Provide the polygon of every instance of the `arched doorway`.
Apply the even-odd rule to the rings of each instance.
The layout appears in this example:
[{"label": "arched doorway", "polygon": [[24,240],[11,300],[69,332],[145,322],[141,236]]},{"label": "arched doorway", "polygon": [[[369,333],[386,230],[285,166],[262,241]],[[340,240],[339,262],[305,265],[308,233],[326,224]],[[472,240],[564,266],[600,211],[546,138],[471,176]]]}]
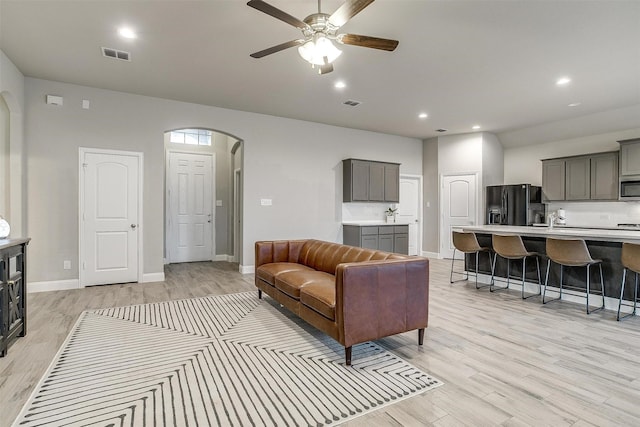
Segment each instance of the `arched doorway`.
[{"label": "arched doorway", "polygon": [[213,129],[198,127],[167,130],[164,136],[165,158],[165,263],[214,260],[219,261],[241,262],[242,246],[242,208],[241,204],[242,180],[242,141],[235,136]]}]

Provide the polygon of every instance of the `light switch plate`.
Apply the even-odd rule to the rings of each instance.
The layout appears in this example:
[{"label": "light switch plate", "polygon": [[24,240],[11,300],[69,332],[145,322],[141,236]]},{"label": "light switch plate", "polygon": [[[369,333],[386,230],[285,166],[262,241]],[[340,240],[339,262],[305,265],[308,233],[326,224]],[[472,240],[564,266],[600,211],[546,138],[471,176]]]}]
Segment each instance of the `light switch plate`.
[{"label": "light switch plate", "polygon": [[261,201],[260,201],[262,206],[271,206],[272,204],[272,199],[261,199]]},{"label": "light switch plate", "polygon": [[223,205],[223,204],[222,200],[216,200],[216,206],[218,207],[222,207]]}]

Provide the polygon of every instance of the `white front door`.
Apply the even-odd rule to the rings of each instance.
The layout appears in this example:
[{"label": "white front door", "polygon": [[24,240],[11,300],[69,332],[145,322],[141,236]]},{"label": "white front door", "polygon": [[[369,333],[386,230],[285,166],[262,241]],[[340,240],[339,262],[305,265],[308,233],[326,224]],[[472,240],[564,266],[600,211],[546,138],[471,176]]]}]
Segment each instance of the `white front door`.
[{"label": "white front door", "polygon": [[441,206],[442,218],[442,224],[440,230],[440,256],[443,258],[451,258],[453,254],[452,230],[457,227],[477,224],[477,181],[475,173],[466,175],[442,176],[442,201]]},{"label": "white front door", "polygon": [[399,186],[400,184],[399,202],[398,207],[397,218],[398,222],[409,224],[409,255],[420,255],[421,248],[420,241],[421,231],[420,233],[421,177],[401,176]]},{"label": "white front door", "polygon": [[213,232],[214,228],[213,207],[213,156],[208,154],[200,154],[176,152],[169,152],[169,236],[169,243],[168,253],[169,261],[173,263],[180,262],[207,261],[213,259]]},{"label": "white front door", "polygon": [[134,282],[139,281],[141,254],[139,250],[141,234],[141,201],[142,154],[80,148],[80,286],[103,284]]}]

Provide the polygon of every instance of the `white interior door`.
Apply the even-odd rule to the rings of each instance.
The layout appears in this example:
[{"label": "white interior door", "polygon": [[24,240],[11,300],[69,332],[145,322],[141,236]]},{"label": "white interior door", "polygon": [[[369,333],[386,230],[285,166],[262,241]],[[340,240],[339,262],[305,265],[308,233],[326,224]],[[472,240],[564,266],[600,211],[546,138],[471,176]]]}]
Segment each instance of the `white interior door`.
[{"label": "white interior door", "polygon": [[441,219],[440,256],[444,258],[451,258],[453,254],[452,230],[457,227],[477,224],[477,181],[475,173],[466,175],[442,176],[442,201],[441,205],[442,213]]},{"label": "white interior door", "polygon": [[213,260],[213,232],[214,228],[213,207],[213,156],[208,154],[200,154],[176,152],[169,152],[169,224],[170,244],[168,256],[171,263],[182,262],[204,261]]},{"label": "white interior door", "polygon": [[80,149],[80,213],[81,217],[80,226],[80,283],[82,287],[89,285],[134,282],[139,281],[140,261],[142,259],[140,237],[142,232],[140,224],[141,213],[142,171],[142,154],[99,150]]},{"label": "white interior door", "polygon": [[397,218],[400,223],[409,223],[409,255],[419,255],[421,250],[421,233],[420,229],[421,215],[421,177],[400,176],[400,184],[399,202],[398,207]]}]

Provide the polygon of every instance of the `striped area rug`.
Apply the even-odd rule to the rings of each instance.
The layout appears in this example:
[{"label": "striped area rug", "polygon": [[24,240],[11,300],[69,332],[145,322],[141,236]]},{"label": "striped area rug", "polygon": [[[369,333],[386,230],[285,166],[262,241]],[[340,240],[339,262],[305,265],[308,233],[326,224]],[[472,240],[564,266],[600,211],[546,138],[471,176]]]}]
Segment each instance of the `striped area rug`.
[{"label": "striped area rug", "polygon": [[268,298],[260,300],[254,291],[236,294],[87,311],[82,314],[49,369],[15,422],[14,426],[263,426],[312,426],[335,425],[386,405],[439,386],[441,382],[371,342],[353,347],[353,367],[344,366],[344,348],[333,340],[280,307]]}]

